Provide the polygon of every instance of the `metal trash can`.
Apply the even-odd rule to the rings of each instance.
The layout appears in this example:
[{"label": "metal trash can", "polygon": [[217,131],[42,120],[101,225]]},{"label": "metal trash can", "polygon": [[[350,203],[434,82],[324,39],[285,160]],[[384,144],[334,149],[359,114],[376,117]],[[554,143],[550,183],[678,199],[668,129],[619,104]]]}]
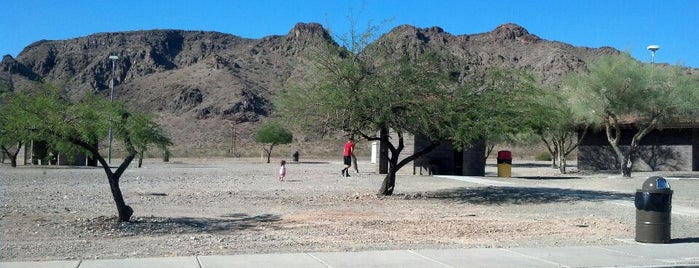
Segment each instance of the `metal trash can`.
[{"label": "metal trash can", "polygon": [[637,242],[656,243],[669,243],[671,239],[671,207],[672,191],[670,185],[665,178],[654,176],[645,180],[641,189],[637,189],[635,196],[636,218],[636,235],[635,239]]},{"label": "metal trash can", "polygon": [[510,151],[498,151],[497,158],[497,169],[498,177],[511,177],[512,156]]}]

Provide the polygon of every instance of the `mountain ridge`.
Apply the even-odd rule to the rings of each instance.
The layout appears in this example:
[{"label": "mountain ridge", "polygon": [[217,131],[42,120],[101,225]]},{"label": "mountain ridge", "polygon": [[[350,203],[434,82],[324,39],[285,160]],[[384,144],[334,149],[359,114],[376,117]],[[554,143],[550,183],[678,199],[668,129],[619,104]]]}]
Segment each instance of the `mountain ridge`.
[{"label": "mountain ridge", "polygon": [[[270,114],[272,100],[279,89],[289,87],[311,74],[308,65],[310,53],[329,45],[338,45],[323,26],[317,23],[298,23],[285,35],[272,35],[257,39],[245,38],[220,32],[175,30],[171,29],[100,33],[64,40],[40,40],[29,45],[15,58],[6,55],[0,64],[0,80],[14,90],[30,89],[36,80],[60,85],[66,97],[75,99],[89,93],[108,95],[112,66],[108,56],[116,54],[114,98],[137,110],[154,114],[156,118],[171,134],[174,142],[173,151],[186,155],[226,155],[235,150],[236,136],[240,139],[240,149],[253,148],[252,135],[259,121]],[[386,57],[418,56],[423,53],[432,52],[440,53],[450,67],[458,71],[460,79],[469,79],[479,70],[491,68],[515,68],[529,71],[541,77],[543,83],[554,87],[558,85],[562,76],[570,72],[584,70],[588,61],[600,55],[622,53],[610,47],[595,48],[577,47],[562,42],[545,40],[512,23],[504,23],[488,33],[453,35],[438,27],[420,28],[409,25],[396,26],[369,45],[384,48]]]}]

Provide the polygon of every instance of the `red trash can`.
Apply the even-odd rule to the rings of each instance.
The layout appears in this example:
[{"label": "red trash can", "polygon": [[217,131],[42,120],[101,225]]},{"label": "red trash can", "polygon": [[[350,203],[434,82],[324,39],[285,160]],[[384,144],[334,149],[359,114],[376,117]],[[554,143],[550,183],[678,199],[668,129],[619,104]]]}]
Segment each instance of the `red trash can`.
[{"label": "red trash can", "polygon": [[497,158],[497,167],[498,177],[511,177],[511,175],[512,155],[510,151],[498,151]]}]

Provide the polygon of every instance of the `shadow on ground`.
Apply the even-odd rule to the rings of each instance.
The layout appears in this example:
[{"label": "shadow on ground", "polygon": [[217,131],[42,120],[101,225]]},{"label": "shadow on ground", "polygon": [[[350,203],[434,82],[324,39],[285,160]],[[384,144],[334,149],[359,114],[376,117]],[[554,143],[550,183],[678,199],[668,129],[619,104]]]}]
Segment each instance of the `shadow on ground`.
[{"label": "shadow on ground", "polygon": [[121,236],[147,235],[185,234],[200,233],[209,233],[239,231],[253,229],[262,225],[268,225],[281,219],[280,216],[271,214],[264,214],[253,216],[243,213],[236,213],[234,214],[224,215],[219,218],[204,218],[182,217],[171,218],[161,217],[143,217],[133,218],[131,222],[106,224],[101,227],[111,231],[115,231]]},{"label": "shadow on ground", "polygon": [[634,194],[602,191],[554,188],[518,187],[497,187],[491,186],[478,188],[464,187],[434,192],[426,193],[426,197],[432,199],[450,200],[457,202],[475,204],[538,204],[560,202],[589,201],[622,200],[633,200]]},{"label": "shadow on ground", "polygon": [[536,180],[565,180],[582,179],[582,177],[572,176],[515,176],[517,177],[512,177],[517,179]]},{"label": "shadow on ground", "polygon": [[676,243],[699,243],[699,237],[690,237],[686,238],[677,238],[671,239],[671,243],[675,244]]}]

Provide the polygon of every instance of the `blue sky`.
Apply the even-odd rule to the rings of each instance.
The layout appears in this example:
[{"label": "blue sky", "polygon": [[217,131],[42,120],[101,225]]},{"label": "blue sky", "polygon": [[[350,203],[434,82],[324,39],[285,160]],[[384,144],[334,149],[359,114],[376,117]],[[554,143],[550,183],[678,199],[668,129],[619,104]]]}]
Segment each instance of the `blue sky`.
[{"label": "blue sky", "polygon": [[594,47],[609,46],[628,52],[641,61],[650,62],[651,54],[645,48],[652,44],[661,45],[654,61],[695,67],[699,67],[699,1],[693,0],[652,1],[648,0],[590,0],[584,1],[550,0],[532,1],[478,0],[429,1],[407,0],[310,0],[304,1],[282,0],[229,0],[225,1],[195,0],[124,0],[120,1],[82,0],[0,0],[0,55],[9,54],[16,57],[25,46],[42,39],[59,40],[80,37],[101,32],[159,29],[174,29],[216,31],[251,38],[258,38],[270,35],[285,35],[298,22],[319,22],[336,34],[346,33],[349,25],[348,15],[354,17],[360,29],[372,20],[376,25],[385,20],[392,20],[383,31],[399,25],[408,24],[420,27],[438,26],[455,35],[480,33],[491,31],[501,24],[509,22],[521,25],[531,33],[545,39],[559,41],[578,46]]}]

